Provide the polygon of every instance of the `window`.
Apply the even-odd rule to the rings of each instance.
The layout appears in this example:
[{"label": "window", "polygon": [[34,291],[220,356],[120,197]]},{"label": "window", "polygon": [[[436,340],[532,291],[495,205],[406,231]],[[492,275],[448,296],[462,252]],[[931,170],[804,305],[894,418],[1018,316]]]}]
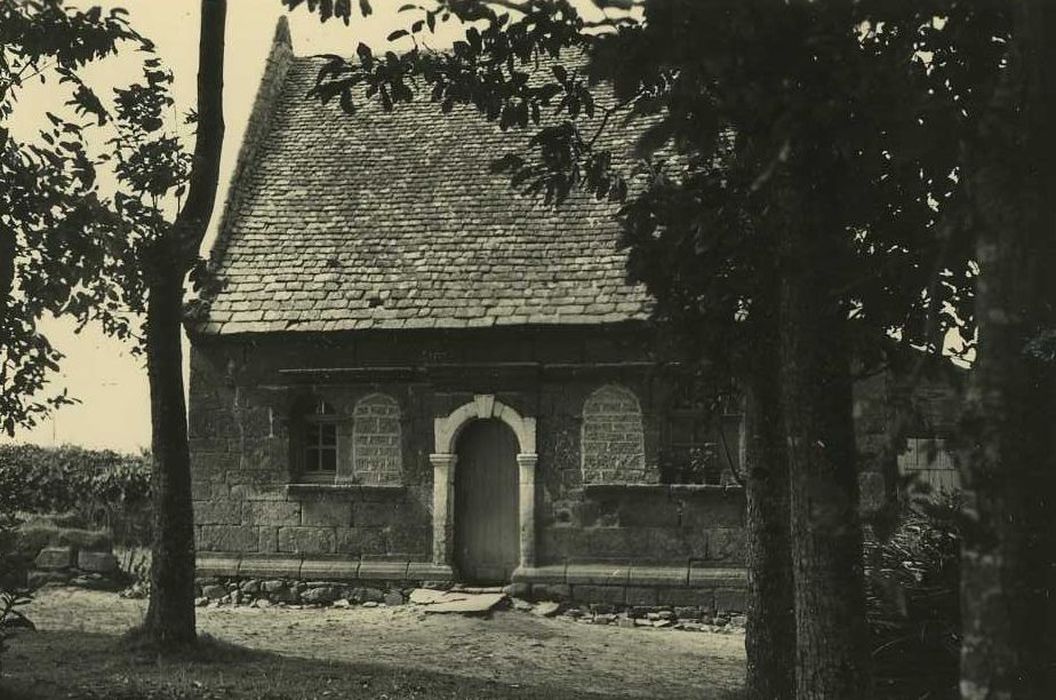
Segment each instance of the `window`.
[{"label": "window", "polygon": [[333,480],[338,468],[338,442],[337,429],[338,417],[332,406],[323,399],[315,399],[310,410],[302,412],[300,416],[301,430],[300,469],[302,476],[309,480]]},{"label": "window", "polygon": [[692,387],[687,387],[674,398],[669,406],[664,427],[664,443],[661,452],[661,480],[666,483],[724,485],[733,481],[733,475],[739,471],[741,442],[740,438],[742,417],[731,403],[711,407],[700,401]]},{"label": "window", "polygon": [[943,438],[911,437],[907,439],[906,450],[898,456],[899,473],[904,476],[912,476],[918,484],[925,484],[932,494],[943,492],[955,492],[960,490],[960,479],[952,455]]},{"label": "window", "polygon": [[650,479],[645,462],[642,416],[638,401],[634,394],[624,387],[610,385],[599,388],[584,402],[581,441],[581,463],[583,484],[631,483],[646,483],[656,478]]}]

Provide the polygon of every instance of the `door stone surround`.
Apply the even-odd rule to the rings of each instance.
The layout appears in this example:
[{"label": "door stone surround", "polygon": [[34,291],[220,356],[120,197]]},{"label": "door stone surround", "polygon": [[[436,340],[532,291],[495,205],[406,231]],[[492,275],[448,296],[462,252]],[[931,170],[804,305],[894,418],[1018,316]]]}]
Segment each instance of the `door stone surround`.
[{"label": "door stone surround", "polygon": [[532,569],[535,565],[535,475],[538,458],[536,450],[536,422],[534,418],[521,416],[515,409],[495,399],[494,394],[478,394],[470,401],[455,409],[447,416],[434,418],[434,452],[428,456],[434,469],[433,492],[433,565],[450,568],[452,562],[454,522],[453,501],[454,491],[453,487],[457,458],[455,446],[458,437],[464,427],[473,420],[494,418],[502,421],[512,429],[518,440],[519,498],[519,542],[520,548],[519,569]]}]

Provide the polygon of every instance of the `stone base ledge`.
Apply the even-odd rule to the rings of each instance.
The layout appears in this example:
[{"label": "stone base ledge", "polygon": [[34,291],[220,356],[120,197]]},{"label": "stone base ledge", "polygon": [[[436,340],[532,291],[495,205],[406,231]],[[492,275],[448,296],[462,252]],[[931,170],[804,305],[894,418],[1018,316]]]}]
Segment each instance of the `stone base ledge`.
[{"label": "stone base ledge", "polygon": [[[740,612],[746,610],[747,576],[745,569],[688,564],[679,566],[652,566],[637,564],[595,562],[591,563],[568,563],[516,569],[512,574],[513,583],[505,588],[509,594],[539,600],[555,600],[618,609],[678,609],[717,612]],[[373,590],[393,592],[427,582],[432,586],[446,587],[456,579],[450,567],[422,561],[354,559],[335,557],[222,553],[199,553],[196,573],[207,598],[249,594],[240,583],[256,581],[256,585],[282,584],[282,593],[274,601],[301,602],[303,589],[318,588],[320,592],[306,594],[304,602],[321,602],[343,586],[357,585],[367,588],[375,598],[384,595]],[[222,591],[207,579],[224,580],[229,588]]]},{"label": "stone base ledge", "polygon": [[404,560],[375,560],[341,557],[304,556],[285,554],[279,555],[200,552],[197,556],[196,573],[198,577],[276,578],[347,581],[370,580],[381,581],[454,581],[452,568],[427,562]]},{"label": "stone base ledge", "polygon": [[747,588],[747,573],[744,568],[707,566],[697,563],[675,566],[660,566],[618,563],[565,563],[533,567],[519,567],[512,573],[512,581],[519,583],[586,585],[615,585],[645,587],[691,588],[712,587]]}]

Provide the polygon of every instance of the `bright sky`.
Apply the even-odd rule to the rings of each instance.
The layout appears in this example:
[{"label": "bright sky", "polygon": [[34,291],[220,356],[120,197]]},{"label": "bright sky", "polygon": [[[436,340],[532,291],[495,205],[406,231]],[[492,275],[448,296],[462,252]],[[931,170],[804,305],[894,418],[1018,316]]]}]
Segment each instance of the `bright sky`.
[{"label": "bright sky", "polygon": [[[57,388],[65,387],[82,403],[61,409],[33,430],[16,433],[16,440],[48,445],[67,443],[134,451],[150,444],[149,395],[143,359],[132,357],[126,345],[105,336],[99,328],[89,327],[76,335],[73,324],[64,320],[50,320],[43,325],[50,340],[66,357],[53,385]],[[225,138],[220,189],[214,222],[218,222],[230,176],[279,16],[286,14],[280,0],[229,0],[225,52]],[[93,2],[68,1],[74,6],[126,7],[132,26],[156,43],[158,55],[175,74],[174,95],[181,115],[195,105],[199,0],[97,0]],[[405,23],[394,11],[404,2],[375,0],[373,16],[353,22],[350,27],[332,20],[324,25],[302,8],[288,16],[296,54],[307,55],[318,53],[352,54],[359,40],[376,48],[386,45],[385,36]],[[107,94],[110,86],[135,81],[139,74],[139,56],[131,53],[103,62],[89,74],[91,84]],[[28,94],[18,109],[37,113],[51,97],[47,90]],[[437,40],[437,49],[451,42],[451,30],[445,41]]]}]

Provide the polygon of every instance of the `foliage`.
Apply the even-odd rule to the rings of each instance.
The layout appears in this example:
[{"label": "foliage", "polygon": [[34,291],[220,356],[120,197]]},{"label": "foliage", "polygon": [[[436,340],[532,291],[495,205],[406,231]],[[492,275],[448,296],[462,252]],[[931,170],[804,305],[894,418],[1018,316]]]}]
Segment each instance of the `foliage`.
[{"label": "foliage", "polygon": [[147,509],[150,502],[150,454],[128,455],[106,450],[99,451],[70,446],[51,448],[20,444],[16,445],[0,445],[0,488],[4,493],[4,501],[14,509],[29,513],[74,512],[87,524],[102,525],[115,513]]},{"label": "foliage", "polygon": [[901,523],[892,536],[884,541],[867,540],[865,554],[869,620],[873,638],[873,655],[879,689],[887,697],[956,697],[959,650],[961,636],[959,603],[961,530],[959,497],[950,495],[937,502],[921,501],[905,512]]},{"label": "foliage", "polygon": [[12,634],[11,630],[17,628],[24,628],[35,629],[34,625],[18,608],[28,604],[31,600],[28,594],[0,589],[0,673],[2,673],[2,657],[7,648],[7,641]]},{"label": "foliage", "polygon": [[[949,329],[958,329],[972,349],[974,267],[970,265],[972,221],[957,174],[963,142],[971,138],[1005,52],[1008,19],[1001,3],[924,2],[786,3],[776,8],[757,3],[593,2],[605,12],[600,20],[587,21],[571,3],[560,0],[505,2],[442,0],[402,6],[407,26],[388,37],[407,44],[407,51],[377,55],[360,43],[353,58],[330,56],[312,93],[324,102],[336,98],[350,115],[362,99],[375,100],[388,110],[415,99],[431,99],[443,113],[465,104],[502,128],[530,128],[529,152],[511,152],[494,163],[517,189],[560,203],[575,186],[622,203],[623,242],[630,252],[630,277],[649,286],[660,318],[671,319],[710,361],[712,378],[739,374],[760,348],[753,320],[763,320],[771,306],[762,301],[784,262],[775,249],[782,230],[794,221],[834,239],[822,268],[835,306],[848,317],[857,356],[867,369],[920,346],[938,353]],[[465,37],[446,52],[430,51],[427,40],[438,24],[455,19],[465,22]],[[608,148],[605,131],[629,126],[640,135],[633,161]],[[325,20],[334,15],[347,23],[356,11],[353,4],[310,1],[306,6]],[[292,10],[305,0],[283,0]]]},{"label": "foliage", "polygon": [[[37,327],[44,315],[67,315],[82,324],[97,320],[107,332],[122,338],[134,337],[135,323],[129,312],[143,311],[145,289],[141,276],[143,251],[165,226],[164,197],[178,194],[190,163],[174,131],[164,129],[163,113],[173,105],[167,91],[172,78],[153,57],[143,61],[143,82],[115,89],[112,102],[99,94],[82,77],[83,68],[114,55],[123,47],[151,53],[154,46],[128,26],[124,10],[78,9],[65,6],[62,0],[0,0],[0,120],[0,178],[6,186],[0,190],[0,427],[11,436],[18,426],[31,427],[48,409],[71,401],[64,393],[40,399],[49,372],[55,371],[62,357]],[[23,94],[46,86],[57,95],[54,110],[36,116]],[[23,134],[9,124],[36,124],[36,134]]]}]

